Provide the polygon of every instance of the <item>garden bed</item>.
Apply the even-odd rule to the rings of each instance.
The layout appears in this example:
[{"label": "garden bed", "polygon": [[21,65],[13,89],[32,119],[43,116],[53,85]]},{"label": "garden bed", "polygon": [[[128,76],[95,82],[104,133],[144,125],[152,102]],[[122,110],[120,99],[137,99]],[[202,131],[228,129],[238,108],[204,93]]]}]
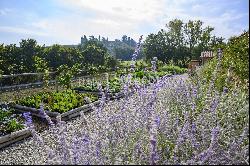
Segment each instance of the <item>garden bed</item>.
[{"label": "garden bed", "polygon": [[[124,93],[122,92],[118,92],[116,93],[105,93],[105,96],[110,98],[111,100],[118,99],[124,97]],[[78,93],[91,93],[99,96],[100,98],[101,96],[102,95],[100,91],[94,91],[86,90],[79,88],[75,88],[74,90]]]},{"label": "garden bed", "polygon": [[[61,120],[66,121],[77,116],[79,116],[81,111],[87,112],[92,110],[91,105],[92,103],[95,106],[99,106],[100,102],[101,101],[95,101],[95,102],[88,104],[82,106],[68,111],[64,113],[53,112],[45,110],[45,112],[51,119],[51,120],[55,121],[57,117],[58,116],[60,115],[61,116]],[[31,114],[37,117],[44,118],[44,115],[41,114],[39,110],[39,109],[34,108],[20,105],[17,104],[13,106],[17,111],[22,112],[31,112]]]},{"label": "garden bed", "polygon": [[7,146],[20,140],[29,136],[30,135],[29,131],[25,127],[24,123],[24,119],[21,114],[17,114],[17,112],[13,109],[10,108],[8,103],[1,103],[0,106],[0,149],[3,147]]},{"label": "garden bed", "polygon": [[81,110],[86,111],[90,110],[91,109],[91,105],[89,104],[93,103],[96,107],[99,103],[98,99],[98,95],[90,94],[91,93],[81,94],[74,92],[76,91],[68,90],[64,90],[66,91],[54,92],[44,92],[36,94],[37,95],[28,96],[13,103],[12,106],[14,108],[19,112],[31,112],[32,115],[37,117],[44,118],[43,112],[40,111],[41,105],[42,102],[43,108],[45,112],[52,120],[56,120],[57,116],[61,115],[62,120],[67,120],[79,115]]},{"label": "garden bed", "polygon": [[28,137],[31,136],[31,133],[28,128],[27,128],[17,131],[11,133],[0,137],[0,149],[9,145],[16,142]]}]

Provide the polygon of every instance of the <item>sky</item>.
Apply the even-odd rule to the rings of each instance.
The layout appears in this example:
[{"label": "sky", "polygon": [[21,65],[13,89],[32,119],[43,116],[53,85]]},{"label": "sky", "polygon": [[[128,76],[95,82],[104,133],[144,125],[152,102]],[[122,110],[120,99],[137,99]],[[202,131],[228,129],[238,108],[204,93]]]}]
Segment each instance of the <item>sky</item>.
[{"label": "sky", "polygon": [[156,33],[161,29],[166,29],[165,25],[170,21],[176,18],[180,19],[185,22],[189,20],[202,20],[204,27],[209,25],[215,28],[213,35],[224,37],[226,39],[232,36],[239,35],[245,30],[249,30],[249,0],[0,0],[0,43],[9,44],[19,44],[20,40],[30,38],[34,39],[41,45],[63,44],[68,45],[80,43],[80,38],[84,35],[88,36],[93,35],[96,37],[100,35],[110,40],[119,39],[124,35],[130,36],[137,42],[141,34],[145,37],[151,33]]}]

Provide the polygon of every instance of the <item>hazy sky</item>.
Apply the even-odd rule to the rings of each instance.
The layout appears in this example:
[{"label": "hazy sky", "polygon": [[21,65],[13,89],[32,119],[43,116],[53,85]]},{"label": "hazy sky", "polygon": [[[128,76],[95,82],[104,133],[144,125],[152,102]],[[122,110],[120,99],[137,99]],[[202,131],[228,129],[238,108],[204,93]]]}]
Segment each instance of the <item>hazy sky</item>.
[{"label": "hazy sky", "polygon": [[239,34],[245,30],[249,30],[249,0],[0,0],[0,43],[8,44],[13,43],[17,44],[23,39],[32,38],[37,40],[39,44],[44,44],[48,45],[55,44],[76,44],[80,43],[80,37],[84,35],[88,36],[93,35],[97,37],[100,35],[104,37],[109,37],[109,40],[120,39],[123,34],[133,37],[137,42],[141,33],[145,37],[150,33],[155,33],[165,26],[168,21],[178,18],[184,21],[201,19],[204,23],[204,26],[209,25],[215,28],[214,34],[226,38]]}]

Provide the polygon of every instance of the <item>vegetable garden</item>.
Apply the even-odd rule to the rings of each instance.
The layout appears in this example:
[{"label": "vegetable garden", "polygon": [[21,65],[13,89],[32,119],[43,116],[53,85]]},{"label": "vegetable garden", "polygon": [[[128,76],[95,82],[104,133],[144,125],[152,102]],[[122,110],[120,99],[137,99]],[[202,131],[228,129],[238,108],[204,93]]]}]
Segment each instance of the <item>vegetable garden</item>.
[{"label": "vegetable garden", "polygon": [[[153,165],[160,164],[207,164],[249,164],[249,132],[249,102],[248,85],[242,82],[235,85],[228,77],[222,87],[218,80],[222,79],[220,73],[226,69],[224,58],[216,58],[208,65],[193,73],[187,73],[186,69],[173,66],[157,66],[157,58],[152,58],[150,70],[143,70],[135,65],[136,57],[140,49],[140,39],[132,59],[132,64],[129,71],[122,70],[118,71],[111,77],[107,74],[103,80],[94,79],[71,82],[73,77],[69,76],[69,80],[63,81],[67,74],[60,76],[61,86],[44,86],[42,90],[13,97],[11,102],[2,105],[0,111],[0,145],[2,144],[0,152],[0,164],[87,164],[108,165],[121,164],[125,165],[132,164],[149,164]],[[43,123],[48,124],[49,128],[40,133],[36,131],[34,117],[39,117]],[[9,133],[11,144],[15,138],[11,135],[17,135],[16,139],[20,140],[22,136],[23,142],[10,145],[6,141]],[[203,77],[209,67],[214,71],[210,72],[208,77]],[[25,130],[24,135],[12,133]],[[1,136],[5,140],[1,142]]]}]

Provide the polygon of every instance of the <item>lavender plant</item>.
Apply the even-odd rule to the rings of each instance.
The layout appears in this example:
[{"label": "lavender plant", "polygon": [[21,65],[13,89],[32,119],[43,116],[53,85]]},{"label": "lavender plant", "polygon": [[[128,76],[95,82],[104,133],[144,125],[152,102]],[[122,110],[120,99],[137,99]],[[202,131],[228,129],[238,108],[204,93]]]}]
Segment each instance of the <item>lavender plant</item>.
[{"label": "lavender plant", "polygon": [[[48,156],[47,163],[52,164],[89,164],[106,165],[121,164],[125,165],[130,164],[174,164],[197,164],[201,165],[220,164],[249,164],[249,141],[248,137],[249,123],[249,94],[239,88],[234,89],[234,91],[219,93],[213,88],[213,81],[208,91],[204,91],[205,87],[203,86],[202,79],[198,79],[195,84],[192,78],[185,74],[171,77],[165,77],[159,78],[148,86],[135,86],[133,95],[129,97],[128,87],[131,83],[131,77],[125,78],[123,89],[126,96],[119,101],[116,100],[107,102],[104,92],[102,92],[101,107],[92,107],[95,111],[86,115],[82,113],[76,124],[80,126],[73,134],[68,134],[69,130],[76,129],[59,120],[57,125],[52,126],[53,131],[57,143],[53,147],[48,147]],[[99,89],[103,91],[100,86],[99,84]]]}]

